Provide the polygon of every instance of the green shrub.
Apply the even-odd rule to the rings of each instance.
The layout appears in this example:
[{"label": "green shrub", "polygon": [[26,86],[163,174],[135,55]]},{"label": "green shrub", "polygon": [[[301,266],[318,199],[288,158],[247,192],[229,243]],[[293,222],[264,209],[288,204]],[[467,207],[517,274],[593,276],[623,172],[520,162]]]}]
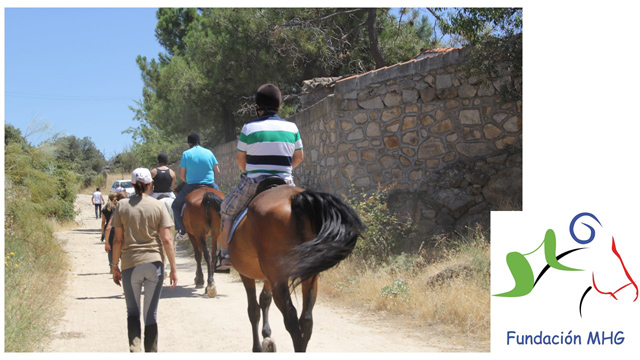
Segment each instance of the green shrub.
[{"label": "green shrub", "polygon": [[59,241],[55,239],[49,220],[72,221],[75,217],[74,203],[79,185],[78,178],[66,164],[58,162],[51,154],[28,145],[23,141],[15,141],[11,139],[6,140],[5,153],[5,303],[5,352],[29,352],[37,350],[41,340],[48,335],[52,319],[58,314],[55,310],[60,288],[64,285],[67,265],[65,256]]},{"label": "green shrub", "polygon": [[370,194],[355,194],[348,200],[350,204],[357,212],[366,226],[366,230],[361,239],[359,239],[353,254],[356,257],[371,262],[381,262],[401,254],[417,242],[417,229],[413,223],[409,220],[404,222],[399,220],[388,208],[386,202],[388,198],[388,188],[379,188],[377,192]]}]

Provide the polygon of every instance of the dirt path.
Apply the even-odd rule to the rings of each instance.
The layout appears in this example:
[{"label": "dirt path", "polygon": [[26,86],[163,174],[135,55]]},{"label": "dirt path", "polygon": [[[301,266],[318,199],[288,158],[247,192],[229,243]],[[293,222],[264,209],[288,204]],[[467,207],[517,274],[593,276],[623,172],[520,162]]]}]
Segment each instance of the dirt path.
[{"label": "dirt path", "polygon": [[[79,195],[76,205],[80,212],[78,219],[81,227],[56,234],[64,243],[71,262],[69,282],[63,295],[65,311],[55,328],[52,340],[41,349],[46,352],[128,352],[125,303],[121,288],[112,282],[104,246],[100,239],[100,222],[94,218],[94,212],[89,195]],[[246,312],[246,295],[241,281],[236,276],[225,274],[216,274],[218,296],[214,299],[207,298],[203,289],[195,289],[193,282],[195,270],[195,262],[184,245],[177,248],[178,286],[171,292],[166,279],[158,312],[159,336],[159,351],[164,352],[249,352],[251,348],[250,324]],[[476,351],[480,350],[452,343],[450,339],[434,334],[419,333],[393,325],[368,313],[359,313],[355,310],[334,307],[323,301],[320,293],[314,312],[314,331],[308,347],[308,352],[403,352]],[[279,352],[292,352],[293,348],[291,340],[283,325],[282,317],[276,306],[272,305],[270,313],[270,322]],[[293,299],[298,309],[301,299]]]}]

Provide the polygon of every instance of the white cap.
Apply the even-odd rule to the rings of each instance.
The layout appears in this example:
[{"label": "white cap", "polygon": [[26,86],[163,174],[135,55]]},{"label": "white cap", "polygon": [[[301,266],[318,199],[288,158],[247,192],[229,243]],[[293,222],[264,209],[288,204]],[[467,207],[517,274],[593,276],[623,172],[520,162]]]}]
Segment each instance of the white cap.
[{"label": "white cap", "polygon": [[149,169],[145,168],[138,168],[132,171],[132,182],[133,184],[138,183],[148,184],[152,182],[153,181]]}]

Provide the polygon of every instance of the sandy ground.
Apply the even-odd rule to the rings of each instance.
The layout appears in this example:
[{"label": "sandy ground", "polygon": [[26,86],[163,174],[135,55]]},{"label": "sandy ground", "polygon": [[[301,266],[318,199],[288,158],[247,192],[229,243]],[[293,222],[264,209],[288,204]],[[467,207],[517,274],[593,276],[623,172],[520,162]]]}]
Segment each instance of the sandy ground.
[{"label": "sandy ground", "polygon": [[[79,195],[76,205],[80,211],[78,228],[55,234],[64,244],[70,260],[69,283],[62,295],[65,311],[56,325],[49,343],[43,345],[43,352],[128,352],[125,302],[121,288],[112,282],[104,246],[100,239],[100,221],[95,219],[93,206],[89,195]],[[178,286],[174,290],[170,290],[166,279],[158,311],[159,340],[158,347],[160,352],[250,352],[252,343],[245,291],[239,278],[230,274],[215,274],[218,296],[212,299],[204,294],[204,289],[194,289],[195,262],[185,242],[177,247]],[[314,311],[314,329],[307,351],[314,352],[464,352],[485,351],[478,344],[460,343],[460,339],[445,338],[435,332],[431,334],[404,328],[381,316],[355,309],[339,308],[322,300],[320,293]],[[277,306],[271,305],[270,322],[278,352],[292,352],[293,347]],[[295,298],[294,302],[299,310],[301,298]]]}]

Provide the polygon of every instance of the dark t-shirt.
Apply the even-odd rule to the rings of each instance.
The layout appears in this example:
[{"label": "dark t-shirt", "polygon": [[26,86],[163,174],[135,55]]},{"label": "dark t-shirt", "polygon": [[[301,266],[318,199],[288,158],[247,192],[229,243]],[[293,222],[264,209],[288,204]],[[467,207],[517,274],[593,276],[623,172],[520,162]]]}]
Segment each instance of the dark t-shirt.
[{"label": "dark t-shirt", "polygon": [[169,169],[164,170],[156,169],[157,171],[156,176],[153,178],[154,184],[153,192],[158,193],[171,192],[171,185],[173,181]]}]

